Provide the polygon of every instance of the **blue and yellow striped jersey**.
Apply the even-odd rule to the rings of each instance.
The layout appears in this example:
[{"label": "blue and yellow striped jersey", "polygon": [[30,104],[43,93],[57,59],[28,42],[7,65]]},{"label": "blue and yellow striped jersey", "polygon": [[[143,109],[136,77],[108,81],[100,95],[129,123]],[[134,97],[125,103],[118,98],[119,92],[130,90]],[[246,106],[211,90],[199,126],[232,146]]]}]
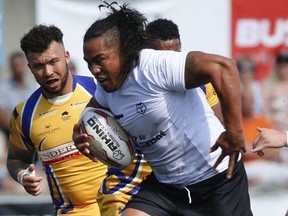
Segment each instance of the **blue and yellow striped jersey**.
[{"label": "blue and yellow striped jersey", "polygon": [[73,78],[73,92],[67,95],[52,100],[47,100],[42,94],[41,88],[37,89],[26,101],[19,104],[15,109],[11,118],[11,129],[10,142],[19,148],[24,149],[35,149],[39,159],[42,163],[46,173],[51,196],[56,210],[58,214],[67,213],[90,215],[100,215],[96,198],[98,190],[107,171],[107,166],[99,162],[95,163],[80,153],[75,146],[72,139],[73,127],[78,121],[80,114],[96,90],[96,85],[93,78],[75,75]]}]

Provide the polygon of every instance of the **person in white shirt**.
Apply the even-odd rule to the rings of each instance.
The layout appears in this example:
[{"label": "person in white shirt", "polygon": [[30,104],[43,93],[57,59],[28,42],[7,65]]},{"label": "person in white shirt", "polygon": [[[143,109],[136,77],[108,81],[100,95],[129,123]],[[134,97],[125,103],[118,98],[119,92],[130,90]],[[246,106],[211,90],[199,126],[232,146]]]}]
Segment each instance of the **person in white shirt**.
[{"label": "person in white shirt", "polygon": [[[118,9],[114,8],[113,3],[106,6],[112,10],[106,18],[100,19],[93,23],[85,34],[83,47],[84,57],[89,69],[98,82],[98,88],[87,106],[102,107],[110,110],[121,125],[135,141],[135,145],[140,148],[152,169],[152,173],[141,184],[141,188],[137,194],[133,195],[123,211],[122,216],[165,215],[228,215],[252,215],[248,190],[247,178],[241,157],[241,153],[245,151],[244,139],[241,122],[240,80],[235,62],[227,57],[194,51],[188,52],[162,51],[150,49],[145,49],[146,45],[145,32],[146,17],[136,10],[130,8],[125,4]],[[203,91],[199,88],[194,88],[212,82],[220,101],[224,115],[225,129],[219,120],[214,114],[206,99]],[[87,134],[81,134],[77,123],[74,127],[73,139],[79,151],[91,159],[96,160],[90,153],[88,147]]]}]

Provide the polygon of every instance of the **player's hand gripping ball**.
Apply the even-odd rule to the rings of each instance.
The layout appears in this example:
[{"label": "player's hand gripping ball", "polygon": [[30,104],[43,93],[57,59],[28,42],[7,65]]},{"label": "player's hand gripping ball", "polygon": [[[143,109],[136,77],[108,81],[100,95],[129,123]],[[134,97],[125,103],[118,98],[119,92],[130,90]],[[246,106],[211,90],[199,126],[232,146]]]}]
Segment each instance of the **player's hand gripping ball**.
[{"label": "player's hand gripping ball", "polygon": [[88,107],[83,110],[79,121],[81,125],[81,133],[86,133],[88,136],[88,140],[90,153],[94,156],[100,161],[110,167],[118,168],[122,169],[130,165],[134,158],[135,154],[135,150],[134,145],[130,137],[120,125],[114,117],[113,114],[106,110],[92,107]]}]

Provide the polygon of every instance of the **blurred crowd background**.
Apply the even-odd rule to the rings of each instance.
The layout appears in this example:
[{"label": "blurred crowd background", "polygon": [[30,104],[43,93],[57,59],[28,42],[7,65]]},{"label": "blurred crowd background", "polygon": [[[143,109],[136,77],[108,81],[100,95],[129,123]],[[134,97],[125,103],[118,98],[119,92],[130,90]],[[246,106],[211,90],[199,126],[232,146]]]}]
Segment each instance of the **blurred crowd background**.
[{"label": "blurred crowd background", "polygon": [[[170,0],[164,1],[140,0],[130,1],[119,1],[120,2],[128,2],[147,15],[150,20],[160,17],[170,19],[179,25],[184,50],[198,50],[220,54],[234,58],[237,63],[242,87],[242,105],[243,127],[246,142],[247,152],[243,155],[249,180],[252,206],[255,215],[284,215],[288,207],[288,149],[268,149],[262,158],[250,152],[253,140],[258,136],[257,127],[273,128],[288,131],[288,15],[278,8],[288,8],[288,2],[284,0],[273,1],[267,0],[260,5],[258,0],[253,0],[246,2],[239,0],[218,0],[214,2],[207,0],[180,0],[176,2]],[[9,132],[9,117],[15,105],[29,95],[37,86],[32,77],[19,46],[19,40],[33,25],[41,23],[55,24],[64,31],[64,40],[73,59],[69,69],[75,73],[90,75],[82,58],[81,38],[87,26],[101,15],[97,6],[102,2],[98,0],[0,0],[0,126],[0,205],[6,206],[23,202],[28,203],[51,203],[47,189],[36,199],[25,193],[24,189],[9,177],[6,167],[7,144]],[[39,163],[38,173],[45,176]],[[255,11],[255,18],[251,18],[251,11]],[[194,11],[187,17],[184,12]],[[265,4],[269,9],[263,10]],[[85,6],[94,10],[86,10]],[[278,11],[277,15],[272,11]],[[217,21],[212,19],[218,17]]]}]

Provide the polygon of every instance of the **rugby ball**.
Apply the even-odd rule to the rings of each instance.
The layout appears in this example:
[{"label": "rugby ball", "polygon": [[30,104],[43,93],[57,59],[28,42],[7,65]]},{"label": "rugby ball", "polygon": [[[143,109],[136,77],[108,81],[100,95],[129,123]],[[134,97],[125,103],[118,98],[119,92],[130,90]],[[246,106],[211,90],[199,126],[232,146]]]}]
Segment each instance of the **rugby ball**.
[{"label": "rugby ball", "polygon": [[135,148],[132,140],[126,132],[120,125],[114,117],[112,113],[108,111],[103,109],[90,107],[86,107],[80,116],[80,121],[79,119],[81,133],[86,133],[88,136],[87,142],[89,143],[89,147],[90,153],[103,163],[111,167],[123,169],[124,168],[131,164],[135,156]]}]

